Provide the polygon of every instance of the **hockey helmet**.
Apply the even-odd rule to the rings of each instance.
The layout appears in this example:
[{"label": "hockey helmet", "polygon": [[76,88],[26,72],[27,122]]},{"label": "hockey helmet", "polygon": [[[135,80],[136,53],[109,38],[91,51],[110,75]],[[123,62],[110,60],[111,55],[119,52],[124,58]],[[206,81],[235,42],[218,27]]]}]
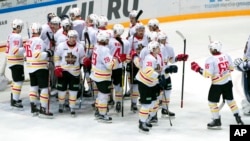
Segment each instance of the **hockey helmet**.
[{"label": "hockey helmet", "polygon": [[217,50],[217,52],[220,52],[222,47],[222,43],[219,41],[215,41],[211,42],[208,46],[208,48],[213,50]]},{"label": "hockey helmet", "polygon": [[150,19],[148,23],[148,26],[153,26],[151,27],[156,26],[158,27],[159,25],[159,21],[156,19]]},{"label": "hockey helmet", "polygon": [[12,23],[12,28],[22,28],[24,24],[22,20],[18,19],[14,19]]},{"label": "hockey helmet", "polygon": [[138,13],[138,11],[136,10],[132,10],[131,12],[130,10],[129,17],[136,17]]},{"label": "hockey helmet", "polygon": [[114,34],[115,33],[118,35],[122,35],[124,32],[124,26],[121,24],[115,24],[113,27]]},{"label": "hockey helmet", "polygon": [[32,23],[31,28],[31,30],[32,34],[41,33],[42,27],[40,23]]},{"label": "hockey helmet", "polygon": [[108,20],[106,16],[105,16],[102,15],[98,17],[98,27],[106,27],[108,24]]},{"label": "hockey helmet", "polygon": [[72,8],[69,12],[69,15],[73,17],[80,16],[81,15],[81,11],[78,7],[74,7],[76,8]]},{"label": "hockey helmet", "polygon": [[78,32],[75,30],[69,30],[67,34],[68,37],[73,37],[77,38],[78,36]]},{"label": "hockey helmet", "polygon": [[154,49],[159,47],[159,43],[156,41],[151,41],[150,43],[149,41],[148,48],[151,53],[152,51],[153,53]]},{"label": "hockey helmet", "polygon": [[108,32],[106,31],[100,31],[97,35],[97,41],[100,42],[106,42],[106,44],[109,40],[110,36]]}]

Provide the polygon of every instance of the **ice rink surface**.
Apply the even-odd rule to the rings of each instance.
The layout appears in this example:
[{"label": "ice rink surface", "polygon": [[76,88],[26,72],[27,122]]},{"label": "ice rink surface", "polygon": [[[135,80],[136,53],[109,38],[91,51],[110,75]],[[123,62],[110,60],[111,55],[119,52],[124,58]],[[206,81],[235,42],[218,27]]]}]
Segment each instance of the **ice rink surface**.
[{"label": "ice rink surface", "polygon": [[[160,24],[160,28],[168,34],[169,41],[174,48],[176,54],[183,52],[183,40],[176,34],[176,30],[181,31],[186,36],[187,42],[186,54],[189,54],[189,58],[185,65],[184,102],[183,108],[180,107],[181,101],[182,63],[183,62],[177,62],[179,69],[179,73],[171,75],[173,88],[171,96],[170,110],[176,113],[176,117],[172,121],[173,126],[170,126],[168,118],[161,118],[160,112],[158,113],[159,125],[152,128],[149,135],[142,134],[138,132],[138,113],[132,113],[130,110],[130,100],[125,100],[125,113],[123,118],[111,108],[109,114],[112,115],[113,121],[111,124],[99,123],[94,119],[94,112],[90,105],[94,99],[90,98],[84,99],[83,105],[81,109],[77,110],[77,118],[72,118],[69,113],[59,114],[56,99],[52,98],[51,103],[51,111],[54,112],[55,119],[41,119],[37,117],[32,117],[30,113],[30,108],[28,96],[29,82],[25,83],[22,89],[21,96],[23,100],[24,107],[24,111],[10,110],[9,102],[10,96],[10,87],[4,91],[0,91],[0,141],[14,141],[18,140],[29,141],[42,141],[49,140],[64,141],[68,140],[73,141],[83,140],[88,141],[142,141],[150,140],[155,141],[209,141],[213,140],[220,141],[229,141],[229,128],[230,124],[235,124],[236,122],[228,106],[225,104],[221,111],[222,130],[208,130],[206,124],[211,121],[211,115],[208,107],[207,96],[211,81],[190,70],[190,64],[193,60],[197,62],[203,67],[205,59],[210,55],[207,47],[209,42],[208,37],[210,34],[213,40],[220,40],[223,45],[222,52],[226,52],[234,58],[242,57],[245,44],[250,34],[250,16],[242,16],[237,17],[214,18],[210,19],[190,20]],[[241,102],[244,97],[241,82],[241,73],[235,70],[232,74],[234,86],[233,88],[235,99],[242,113],[241,106]],[[250,124],[250,117],[242,115],[242,119],[246,124]],[[6,68],[6,74],[10,79],[10,72]],[[0,54],[0,64],[4,55]]]}]

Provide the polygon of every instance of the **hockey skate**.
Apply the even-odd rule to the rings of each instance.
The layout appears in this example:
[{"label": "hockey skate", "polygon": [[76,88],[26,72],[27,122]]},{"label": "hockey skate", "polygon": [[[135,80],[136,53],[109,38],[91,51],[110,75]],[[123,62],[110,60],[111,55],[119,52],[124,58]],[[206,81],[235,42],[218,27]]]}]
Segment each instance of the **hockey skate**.
[{"label": "hockey skate", "polygon": [[53,117],[53,113],[47,112],[46,113],[46,108],[41,106],[40,105],[39,117],[42,118],[52,119]]},{"label": "hockey skate", "polygon": [[70,108],[71,114],[70,112],[71,116],[72,117],[76,117],[76,113],[74,108]]},{"label": "hockey skate", "polygon": [[120,113],[121,111],[121,102],[117,102],[116,105],[115,109],[117,113]]},{"label": "hockey skate", "polygon": [[13,99],[13,95],[11,92],[11,97],[10,104],[12,109],[23,110],[22,100],[19,100],[17,101]]},{"label": "hockey skate", "polygon": [[139,119],[139,132],[142,133],[148,134],[149,133],[149,129],[146,124],[146,122],[141,122]]},{"label": "hockey skate", "polygon": [[213,119],[213,121],[207,124],[207,128],[209,129],[220,130],[221,128],[221,119],[219,118],[217,119]]},{"label": "hockey skate", "polygon": [[138,112],[138,108],[136,103],[131,103],[131,112],[132,110],[135,114],[137,110]]},{"label": "hockey skate", "polygon": [[36,105],[36,104],[32,102],[30,103],[31,107],[31,110],[32,116],[38,116],[39,110]]},{"label": "hockey skate", "polygon": [[161,112],[162,114],[163,119],[165,117],[169,117],[174,118],[175,117],[175,113],[172,112],[167,109],[162,108]]},{"label": "hockey skate", "polygon": [[99,123],[100,122],[107,123],[112,123],[112,117],[109,116],[105,114],[106,115],[102,115],[100,114],[98,118]]},{"label": "hockey skate", "polygon": [[147,122],[153,125],[158,125],[158,121],[157,112],[156,115],[152,117],[149,117],[149,122]]},{"label": "hockey skate", "polygon": [[64,107],[64,105],[63,104],[59,104],[59,108],[58,112],[61,113],[63,113]]},{"label": "hockey skate", "polygon": [[236,113],[234,114],[237,124],[240,125],[244,125],[243,120],[242,122],[241,118],[238,113]]},{"label": "hockey skate", "polygon": [[94,115],[96,120],[98,120],[100,116],[99,110],[96,108],[95,113]]}]

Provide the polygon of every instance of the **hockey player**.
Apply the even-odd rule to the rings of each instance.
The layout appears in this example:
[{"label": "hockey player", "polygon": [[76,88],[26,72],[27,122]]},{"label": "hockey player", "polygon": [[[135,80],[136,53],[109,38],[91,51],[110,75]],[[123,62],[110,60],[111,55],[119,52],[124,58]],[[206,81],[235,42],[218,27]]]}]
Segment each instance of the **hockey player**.
[{"label": "hockey player", "polygon": [[[26,63],[29,74],[30,80],[30,88],[29,95],[31,107],[31,113],[36,116],[39,112],[39,117],[46,118],[52,118],[54,113],[50,113],[48,108],[49,96],[48,86],[49,78],[48,61],[48,57],[52,57],[54,53],[43,41],[40,37],[41,32],[42,28],[40,24],[38,23],[32,23],[31,28],[32,33],[32,37],[25,43],[26,53],[27,63]],[[40,102],[40,110],[37,109],[37,102],[39,96]],[[38,91],[40,88],[40,96],[38,95]]]},{"label": "hockey player", "polygon": [[199,66],[196,62],[192,62],[191,65],[191,69],[196,72],[200,73],[203,76],[207,78],[211,78],[212,83],[208,94],[208,103],[210,110],[211,111],[213,120],[209,123],[207,125],[208,129],[220,129],[221,125],[221,117],[219,111],[218,103],[221,95],[228,105],[235,117],[237,124],[242,125],[244,124],[241,119],[239,112],[239,110],[235,100],[234,100],[232,87],[233,87],[232,81],[231,78],[231,74],[230,74],[234,69],[232,60],[230,56],[226,54],[221,52],[222,44],[218,41],[214,41],[209,44],[208,48],[212,56],[208,58],[205,62],[205,67],[203,68]]},{"label": "hockey player", "polygon": [[20,109],[24,108],[20,99],[20,95],[24,79],[25,78],[24,73],[24,65],[23,67],[24,61],[24,54],[25,50],[23,46],[23,42],[22,38],[20,34],[22,30],[23,26],[23,21],[19,19],[14,19],[11,24],[12,28],[13,29],[11,34],[8,35],[7,43],[6,48],[6,52],[5,50],[7,60],[7,64],[11,71],[11,73],[13,81],[11,89],[11,100],[10,105],[13,107]]},{"label": "hockey player", "polygon": [[130,21],[130,25],[127,38],[129,38],[129,37],[134,35],[136,32],[136,26],[139,22],[140,24],[140,22],[136,20],[136,15],[137,17],[138,11],[136,10],[132,10],[131,12],[130,10],[129,17]]},{"label": "hockey player", "polygon": [[[91,59],[92,54],[94,46],[97,42],[96,36],[97,36],[98,29],[97,28],[97,23],[98,15],[94,14],[90,14],[89,16],[88,14],[86,21],[86,25],[83,31],[82,32],[82,36],[81,41],[85,46],[85,50],[87,57]],[[83,95],[83,96],[88,97],[92,94],[91,91],[93,91],[95,99],[97,96],[98,91],[94,83],[90,80],[89,76],[91,68],[82,67],[82,74],[86,75],[87,85],[88,83],[89,89],[85,88]],[[90,43],[87,42],[87,37],[85,36],[88,36],[90,41]],[[95,104],[93,102],[92,106],[94,107]]]},{"label": "hockey player", "polygon": [[161,31],[159,27],[159,21],[156,19],[150,19],[148,22],[148,27],[150,32],[154,32],[152,31],[156,32],[160,32]]},{"label": "hockey player", "polygon": [[65,98],[66,92],[68,89],[69,93],[69,105],[72,117],[75,117],[75,109],[76,99],[77,93],[79,89],[80,79],[80,64],[84,64],[88,67],[90,65],[90,61],[85,55],[84,49],[82,45],[78,42],[77,41],[78,35],[77,31],[73,30],[69,30],[67,34],[68,38],[68,40],[59,44],[56,49],[54,58],[55,64],[55,74],[58,78],[58,84],[57,84],[59,103],[59,113],[62,113],[64,108]]},{"label": "hockey player", "polygon": [[41,35],[40,36],[43,41],[44,41],[46,45],[53,46],[55,46],[54,38],[53,36],[54,30],[50,23],[52,18],[57,16],[56,15],[55,13],[48,13],[47,16],[47,23],[43,25],[42,24],[42,28]]},{"label": "hockey player", "polygon": [[140,95],[141,109],[140,107],[139,114],[139,127],[140,131],[148,133],[150,128],[152,127],[152,124],[151,124],[147,122],[148,120],[150,108],[155,104],[151,101],[155,101],[160,92],[160,89],[158,84],[159,82],[158,78],[160,75],[161,69],[159,63],[160,56],[158,55],[160,51],[159,44],[157,41],[153,41],[148,44],[149,51],[150,49],[150,54],[149,54],[142,60],[142,64],[141,68],[138,73],[137,72],[136,78],[138,81],[138,87]]},{"label": "hockey player", "polygon": [[[121,37],[124,32],[124,26],[120,24],[115,24],[113,27],[113,37],[110,38],[108,47],[110,48],[111,54],[114,57],[120,54],[124,54],[129,55],[130,46],[128,41],[126,39],[122,39]],[[121,103],[123,96],[122,80],[122,76],[126,74],[125,73],[123,69],[124,65],[123,63],[120,63],[117,68],[112,70],[112,77],[111,75],[113,85],[115,90],[115,98],[116,106],[115,108],[117,112],[120,112],[121,110]],[[111,92],[111,97],[113,97],[113,95]]]},{"label": "hockey player", "polygon": [[118,54],[114,57],[110,54],[110,50],[108,47],[109,39],[109,35],[110,34],[105,31],[100,31],[97,35],[97,43],[95,47],[94,48],[92,56],[92,67],[90,77],[96,83],[98,90],[98,95],[96,100],[97,106],[97,110],[95,114],[96,118],[100,121],[105,122],[112,122],[112,118],[111,117],[107,115],[107,109],[109,97],[110,92],[111,92],[110,88],[111,84],[111,78],[112,70],[118,67],[118,65],[126,60],[126,55],[124,54]]},{"label": "hockey player", "polygon": [[63,19],[65,20],[61,21],[61,25],[63,29],[63,31],[61,31],[59,30],[55,39],[56,43],[56,47],[57,46],[61,43],[66,41],[67,39],[68,41],[68,35],[67,35],[69,30],[72,30],[72,22],[68,19]]},{"label": "hockey player", "polygon": [[170,74],[173,73],[177,73],[178,68],[177,67],[176,65],[170,65],[180,61],[187,61],[188,57],[188,54],[177,54],[179,55],[175,56],[174,48],[167,42],[167,35],[163,32],[159,32],[157,37],[160,44],[160,46],[161,50],[160,55],[163,61],[162,63],[163,67],[162,75],[163,74],[165,78],[165,83],[164,90],[163,94],[165,94],[165,96],[163,95],[160,100],[162,100],[162,112],[161,110],[162,116],[166,116],[167,115],[173,117],[175,116],[175,113],[169,111],[170,95],[171,95],[172,85]]},{"label": "hockey player", "polygon": [[85,26],[85,22],[81,17],[81,10],[77,7],[73,7],[75,8],[72,8],[69,12],[70,17],[73,24],[73,30],[76,30],[77,31],[79,36],[78,39],[81,40],[82,35],[82,31],[83,31],[86,25]]},{"label": "hockey player", "polygon": [[[142,23],[138,23],[135,27],[135,31],[136,30],[134,35],[131,35],[128,39],[130,46],[130,51],[131,49],[130,53],[135,52],[136,52],[135,50],[137,49],[138,45],[138,43],[143,44],[141,45],[146,46],[148,45],[148,41],[147,37],[145,33],[145,28],[143,24]],[[131,64],[133,63],[128,63],[126,67],[126,69],[128,77],[130,89],[129,92],[125,93],[124,97],[137,97],[137,94],[135,93],[133,93],[133,84],[132,86],[134,78],[133,75],[134,77],[135,73],[133,71],[133,67],[135,67]],[[128,60],[130,59],[132,58],[128,58]],[[132,77],[133,77],[133,79],[131,79]]]}]

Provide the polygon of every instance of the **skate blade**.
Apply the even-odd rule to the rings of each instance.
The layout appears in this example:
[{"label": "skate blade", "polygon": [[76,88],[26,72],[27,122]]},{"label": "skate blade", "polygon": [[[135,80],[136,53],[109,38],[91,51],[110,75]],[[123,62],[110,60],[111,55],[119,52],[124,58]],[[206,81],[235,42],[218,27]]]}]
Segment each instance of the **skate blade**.
[{"label": "skate blade", "polygon": [[149,131],[144,131],[140,129],[139,128],[139,133],[142,133],[148,135],[149,133]]},{"label": "skate blade", "polygon": [[38,114],[38,117],[44,119],[53,119],[55,117],[51,116],[47,116],[42,114]]},{"label": "skate blade", "polygon": [[98,122],[103,123],[107,123],[108,124],[112,123],[112,119],[111,121],[102,120],[98,119]]},{"label": "skate blade", "polygon": [[175,119],[175,116],[163,115],[160,117],[165,118],[169,118],[170,116],[171,119]]},{"label": "skate blade", "polygon": [[207,129],[216,130],[221,130],[222,129],[221,126],[215,126],[213,127],[207,127]]},{"label": "skate blade", "polygon": [[24,111],[24,108],[20,108],[11,106],[10,110],[11,108],[11,110]]},{"label": "skate blade", "polygon": [[32,113],[32,117],[35,117],[39,115],[38,113]]},{"label": "skate blade", "polygon": [[71,115],[72,118],[76,118],[76,115]]}]

